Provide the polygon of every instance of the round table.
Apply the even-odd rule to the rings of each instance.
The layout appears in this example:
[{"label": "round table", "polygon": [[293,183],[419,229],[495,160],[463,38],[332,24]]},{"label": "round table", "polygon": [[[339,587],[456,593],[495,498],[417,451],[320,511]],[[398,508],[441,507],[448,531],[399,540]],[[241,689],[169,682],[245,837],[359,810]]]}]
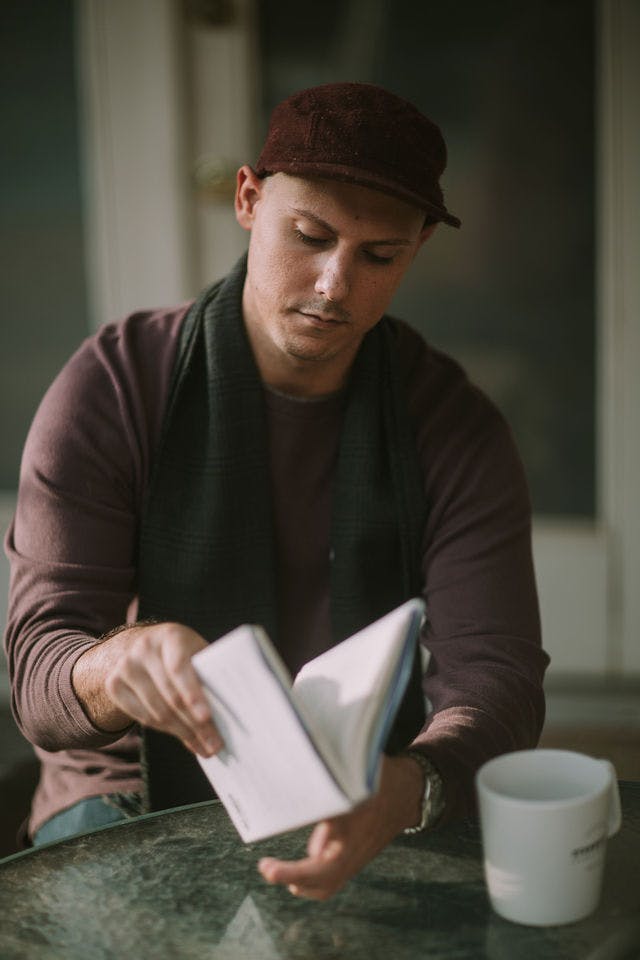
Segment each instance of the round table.
[{"label": "round table", "polygon": [[478,824],[467,820],[433,833],[397,839],[334,899],[323,904],[294,898],[283,888],[266,886],[255,867],[259,857],[268,853],[283,857],[301,856],[308,831],[243,846],[220,803],[212,802],[139,818],[0,861],[0,959],[5,960],[101,960],[105,958],[177,958],[225,960],[401,960],[407,958],[465,960],[627,960],[640,958],[640,783],[621,783],[623,819],[622,831],[608,843],[603,900],[596,914],[577,924],[552,928],[521,927],[501,919],[490,910],[484,885]]}]

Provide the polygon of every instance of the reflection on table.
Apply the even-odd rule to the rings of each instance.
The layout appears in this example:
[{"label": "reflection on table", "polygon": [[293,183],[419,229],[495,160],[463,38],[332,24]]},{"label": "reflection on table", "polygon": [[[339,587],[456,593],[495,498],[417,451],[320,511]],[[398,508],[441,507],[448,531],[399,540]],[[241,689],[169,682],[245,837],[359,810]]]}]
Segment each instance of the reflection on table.
[{"label": "reflection on table", "polygon": [[521,927],[500,919],[490,909],[483,884],[480,834],[476,822],[461,822],[434,833],[398,839],[336,897],[324,904],[294,899],[285,889],[266,886],[256,871],[257,859],[267,853],[289,858],[303,855],[307,831],[244,847],[221,806],[214,802],[138,819],[0,861],[0,957],[4,960],[135,958],[210,958],[214,960],[404,960],[410,958],[473,960],[630,960],[640,958],[640,783],[622,783],[623,829],[608,845],[603,901],[597,912],[582,923],[556,928]]}]

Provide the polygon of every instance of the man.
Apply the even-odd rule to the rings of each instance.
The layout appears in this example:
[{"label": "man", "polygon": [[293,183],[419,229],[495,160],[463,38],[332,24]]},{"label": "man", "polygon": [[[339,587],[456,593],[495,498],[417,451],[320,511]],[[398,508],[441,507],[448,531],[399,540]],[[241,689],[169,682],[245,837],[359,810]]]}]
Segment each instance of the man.
[{"label": "man", "polygon": [[542,678],[544,671],[530,549],[530,513],[525,481],[508,429],[494,407],[467,380],[457,364],[433,350],[406,326],[383,315],[416,254],[440,222],[460,226],[445,207],[439,183],[447,155],[440,131],[410,104],[371,84],[331,84],[298,93],[276,107],[259,163],[239,169],[235,207],[239,224],[250,232],[248,257],[193,305],[135,315],[90,337],[60,374],[42,403],[26,445],[17,514],[6,541],[14,572],[7,638],[17,721],[36,747],[43,766],[29,827],[36,844],[145,809],[203,798],[195,754],[210,756],[222,746],[189,658],[240,621],[264,624],[291,670],[417,592],[426,598],[429,621],[423,636],[432,656],[424,687],[431,710],[424,726],[416,707],[416,689],[405,702],[376,796],[350,814],[315,826],[304,860],[288,863],[266,858],[259,865],[265,880],[286,885],[292,893],[322,899],[334,893],[401,831],[431,827],[473,808],[473,771],[494,753],[535,744],[543,721]]}]

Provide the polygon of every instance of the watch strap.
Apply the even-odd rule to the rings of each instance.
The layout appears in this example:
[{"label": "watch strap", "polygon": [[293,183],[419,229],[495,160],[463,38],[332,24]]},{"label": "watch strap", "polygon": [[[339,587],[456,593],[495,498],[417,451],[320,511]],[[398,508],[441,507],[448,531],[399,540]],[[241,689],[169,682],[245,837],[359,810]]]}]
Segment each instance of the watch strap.
[{"label": "watch strap", "polygon": [[424,774],[425,785],[422,803],[421,821],[415,826],[404,829],[403,833],[407,835],[415,834],[434,826],[438,821],[445,807],[444,792],[444,785],[439,772],[435,766],[420,750],[410,749],[401,754],[409,757],[419,764]]}]

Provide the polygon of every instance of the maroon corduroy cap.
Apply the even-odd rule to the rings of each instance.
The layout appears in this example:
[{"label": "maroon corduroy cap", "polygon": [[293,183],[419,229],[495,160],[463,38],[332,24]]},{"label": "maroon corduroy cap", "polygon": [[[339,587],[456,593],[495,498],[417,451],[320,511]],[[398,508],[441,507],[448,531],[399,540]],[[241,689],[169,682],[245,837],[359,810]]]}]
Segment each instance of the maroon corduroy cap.
[{"label": "maroon corduroy cap", "polygon": [[276,106],[272,113],[267,137],[255,169],[261,178],[278,171],[294,175],[333,179],[360,184],[397,197],[424,210],[428,218],[459,228],[461,221],[446,210],[439,181],[447,162],[446,146],[438,126],[424,116],[409,102],[374,84],[349,82],[339,82],[314,87],[294,94]]}]

